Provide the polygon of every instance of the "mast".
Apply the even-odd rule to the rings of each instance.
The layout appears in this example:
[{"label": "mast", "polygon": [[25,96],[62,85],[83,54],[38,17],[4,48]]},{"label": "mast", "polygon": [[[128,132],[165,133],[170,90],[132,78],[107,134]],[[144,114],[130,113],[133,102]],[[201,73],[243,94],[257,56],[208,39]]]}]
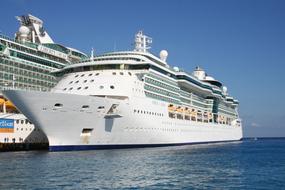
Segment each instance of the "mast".
[{"label": "mast", "polygon": [[28,14],[29,15],[17,16],[16,18],[20,23],[21,25],[18,32],[14,35],[16,35],[16,39],[20,41],[24,42],[41,43],[39,44],[46,43],[54,43],[53,41],[43,26],[43,21],[40,19],[32,15]]},{"label": "mast", "polygon": [[148,52],[147,50],[151,48],[150,45],[152,42],[152,38],[148,37],[149,36],[144,35],[142,31],[139,31],[135,36],[135,47],[134,51],[141,52]]}]

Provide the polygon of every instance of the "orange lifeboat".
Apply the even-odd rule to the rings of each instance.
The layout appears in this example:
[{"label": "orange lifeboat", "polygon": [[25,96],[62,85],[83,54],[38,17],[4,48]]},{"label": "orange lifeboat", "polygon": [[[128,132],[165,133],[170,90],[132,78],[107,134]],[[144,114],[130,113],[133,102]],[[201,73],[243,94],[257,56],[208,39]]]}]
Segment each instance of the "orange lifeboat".
[{"label": "orange lifeboat", "polygon": [[179,113],[183,113],[183,108],[179,106],[180,107],[177,107],[176,111]]},{"label": "orange lifeboat", "polygon": [[192,114],[191,113],[190,109],[187,107],[184,108],[184,113],[188,115]]},{"label": "orange lifeboat", "polygon": [[191,115],[193,116],[197,116],[197,111],[194,109],[191,110]]},{"label": "orange lifeboat", "polygon": [[172,104],[168,105],[168,111],[170,112],[174,112],[176,109],[177,108],[173,105]]},{"label": "orange lifeboat", "polygon": [[16,109],[16,108],[12,102],[8,100],[5,102],[5,104],[7,109],[17,110]]},{"label": "orange lifeboat", "polygon": [[0,105],[3,105],[5,101],[5,99],[1,98],[0,99]]}]

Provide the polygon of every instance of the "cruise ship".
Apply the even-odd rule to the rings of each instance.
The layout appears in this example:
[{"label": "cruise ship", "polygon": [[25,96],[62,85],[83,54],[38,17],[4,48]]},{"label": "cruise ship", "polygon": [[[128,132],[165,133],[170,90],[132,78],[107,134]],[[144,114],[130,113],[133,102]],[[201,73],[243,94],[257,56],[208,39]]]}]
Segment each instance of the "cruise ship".
[{"label": "cruise ship", "polygon": [[22,89],[28,91],[50,91],[51,88],[54,87],[58,80],[51,72],[55,70],[59,69],[76,61],[87,59],[87,55],[77,50],[55,43],[51,38],[43,26],[43,21],[32,15],[26,15],[22,16],[16,17],[20,24],[19,30],[16,32],[14,40],[0,33],[0,143],[21,143],[25,142],[30,143],[43,142],[47,142],[47,138],[43,133],[40,128],[35,127],[24,115],[20,113],[12,103],[3,96],[2,90],[13,89]]},{"label": "cruise ship", "polygon": [[49,143],[49,150],[53,151],[99,149],[118,148],[145,147],[180,145],[204,143],[239,141],[242,137],[242,124],[238,114],[238,101],[228,94],[227,88],[221,82],[206,74],[204,70],[198,67],[191,74],[176,67],[171,67],[167,62],[168,51],[162,49],[159,58],[148,51],[153,39],[145,35],[140,30],[135,37],[135,47],[133,51],[121,51],[102,54],[81,62],[66,66],[54,73],[61,78],[58,84],[49,92],[32,92],[20,90],[7,90],[3,92],[28,119],[41,128],[47,136]]}]

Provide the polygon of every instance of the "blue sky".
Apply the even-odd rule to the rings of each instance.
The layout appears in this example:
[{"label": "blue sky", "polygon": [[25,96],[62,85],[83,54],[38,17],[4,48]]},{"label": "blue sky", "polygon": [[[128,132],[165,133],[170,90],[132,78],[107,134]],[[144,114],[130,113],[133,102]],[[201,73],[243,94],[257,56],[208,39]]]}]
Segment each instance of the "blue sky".
[{"label": "blue sky", "polygon": [[18,28],[18,23],[14,16],[30,13],[42,19],[45,27],[51,36],[57,43],[76,48],[89,54],[93,46],[97,54],[114,50],[131,50],[135,32],[142,30],[153,38],[152,52],[157,55],[162,48],[169,51],[168,64],[192,71],[198,65],[205,69],[208,74],[223,82],[228,88],[230,93],[240,101],[240,114],[243,120],[245,136],[285,136],[285,91],[284,87],[285,67],[285,1],[281,0],[154,0],[139,1],[135,0],[107,0],[95,1],[87,0],[83,1],[53,0],[46,1],[26,0],[5,0],[1,2],[0,21],[0,31],[12,37]]}]

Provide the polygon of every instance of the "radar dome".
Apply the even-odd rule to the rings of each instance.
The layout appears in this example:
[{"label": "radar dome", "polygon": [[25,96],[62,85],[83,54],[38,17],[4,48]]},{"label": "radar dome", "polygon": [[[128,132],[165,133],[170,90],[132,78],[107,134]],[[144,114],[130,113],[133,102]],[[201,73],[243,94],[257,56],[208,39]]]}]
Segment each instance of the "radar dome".
[{"label": "radar dome", "polygon": [[174,71],[179,72],[179,68],[177,67],[173,67]]},{"label": "radar dome", "polygon": [[224,93],[227,93],[227,87],[225,86],[223,86],[222,89]]},{"label": "radar dome", "polygon": [[161,50],[160,53],[160,58],[162,61],[166,61],[168,54],[169,53],[165,50]]},{"label": "radar dome", "polygon": [[26,26],[21,26],[19,29],[19,33],[22,35],[28,35],[30,33],[30,29]]}]

